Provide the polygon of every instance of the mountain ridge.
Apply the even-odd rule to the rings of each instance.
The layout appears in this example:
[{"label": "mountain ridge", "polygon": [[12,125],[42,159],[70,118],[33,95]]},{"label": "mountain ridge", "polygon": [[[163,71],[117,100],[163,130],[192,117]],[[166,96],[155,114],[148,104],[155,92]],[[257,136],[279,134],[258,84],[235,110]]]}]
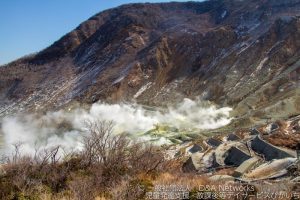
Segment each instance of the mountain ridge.
[{"label": "mountain ridge", "polygon": [[98,13],[51,45],[37,54],[13,62],[0,68],[0,94],[2,115],[20,110],[43,110],[56,109],[77,102],[90,104],[99,100],[111,102],[132,101],[150,105],[161,105],[168,104],[186,97],[192,98],[199,97],[222,106],[231,106],[235,108],[234,116],[253,120],[255,121],[278,112],[278,118],[287,117],[299,113],[297,106],[299,99],[299,50],[300,0],[278,1],[270,1],[250,0],[244,1],[214,0],[202,2],[185,2],[133,4],[125,5]]}]

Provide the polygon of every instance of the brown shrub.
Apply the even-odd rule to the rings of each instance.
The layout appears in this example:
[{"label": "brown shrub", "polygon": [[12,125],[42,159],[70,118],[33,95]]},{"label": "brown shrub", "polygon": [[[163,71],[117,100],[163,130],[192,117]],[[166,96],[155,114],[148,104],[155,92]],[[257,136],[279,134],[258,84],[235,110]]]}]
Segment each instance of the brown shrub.
[{"label": "brown shrub", "polygon": [[[162,150],[158,147],[145,143],[138,143],[131,140],[123,134],[117,135],[113,134],[113,122],[89,122],[87,134],[85,134],[83,141],[84,148],[81,152],[68,154],[64,159],[58,156],[59,147],[36,152],[35,156],[31,157],[22,156],[20,152],[21,144],[16,144],[14,155],[6,160],[5,175],[0,176],[0,199],[18,199],[20,195],[27,198],[41,198],[41,195],[53,197],[63,194],[72,199],[93,199],[97,197],[102,196],[108,199],[122,197],[125,199],[139,199],[145,194],[146,190],[138,190],[138,188],[148,188],[152,184],[150,179],[138,179],[138,174],[143,174],[154,177],[159,173],[163,171],[166,163]],[[112,188],[119,188],[119,192],[113,191]]]}]

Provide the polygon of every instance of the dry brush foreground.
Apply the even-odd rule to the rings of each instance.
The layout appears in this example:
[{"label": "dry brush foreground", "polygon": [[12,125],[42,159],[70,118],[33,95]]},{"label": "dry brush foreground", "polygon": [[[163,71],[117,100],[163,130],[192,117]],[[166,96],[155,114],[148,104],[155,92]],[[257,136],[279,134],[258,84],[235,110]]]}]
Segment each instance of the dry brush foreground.
[{"label": "dry brush foreground", "polygon": [[180,174],[176,162],[166,160],[162,148],[146,143],[140,143],[132,141],[125,134],[114,135],[112,132],[114,123],[105,121],[87,123],[88,133],[83,138],[83,151],[66,154],[63,158],[59,156],[60,146],[51,149],[37,150],[35,156],[24,156],[21,152],[21,144],[14,144],[15,150],[12,157],[6,158],[0,178],[0,199],[73,199],[84,200],[101,198],[102,199],[144,199],[146,192],[153,190],[154,185],[159,182],[166,183],[170,183],[180,179],[187,184],[196,188],[196,181],[188,178],[187,175]]}]

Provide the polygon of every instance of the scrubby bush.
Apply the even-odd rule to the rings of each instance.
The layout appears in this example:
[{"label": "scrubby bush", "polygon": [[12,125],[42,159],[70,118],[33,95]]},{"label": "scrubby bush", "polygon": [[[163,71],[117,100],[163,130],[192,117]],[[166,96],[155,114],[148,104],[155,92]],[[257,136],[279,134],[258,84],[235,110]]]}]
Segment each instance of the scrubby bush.
[{"label": "scrubby bush", "polygon": [[0,199],[44,199],[47,194],[49,198],[54,199],[63,195],[64,198],[85,200],[86,199],[94,199],[97,197],[102,197],[106,199],[118,199],[121,195],[126,199],[133,199],[134,195],[138,200],[147,190],[134,192],[137,187],[149,188],[152,182],[148,179],[138,179],[140,173],[149,176],[154,176],[163,171],[166,163],[162,149],[147,143],[140,143],[130,140],[125,134],[113,134],[113,122],[100,121],[87,123],[87,131],[84,135],[83,140],[83,150],[78,152],[67,155],[62,158],[57,155],[61,148],[58,146],[54,148],[36,152],[35,156],[30,157],[26,156],[22,156],[20,152],[21,144],[15,144],[15,152],[13,156],[6,159],[4,166],[5,173],[0,176]]}]

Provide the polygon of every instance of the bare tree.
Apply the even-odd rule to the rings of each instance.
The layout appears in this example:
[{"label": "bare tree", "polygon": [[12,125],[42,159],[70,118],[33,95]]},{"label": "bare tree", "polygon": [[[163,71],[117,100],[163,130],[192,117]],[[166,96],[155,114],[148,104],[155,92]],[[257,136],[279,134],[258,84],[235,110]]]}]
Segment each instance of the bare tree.
[{"label": "bare tree", "polygon": [[113,165],[116,162],[124,162],[126,157],[125,152],[124,151],[129,144],[130,143],[126,136],[122,134],[118,135],[113,134],[113,121],[98,121],[96,122],[87,122],[88,134],[84,137],[83,141],[84,145],[84,149],[83,153],[86,160],[86,165],[97,164],[103,164],[107,166]]},{"label": "bare tree", "polygon": [[18,142],[13,144],[14,150],[12,157],[12,161],[15,165],[17,162],[18,161],[19,161],[21,157],[20,150],[21,146],[23,145],[22,142]]},{"label": "bare tree", "polygon": [[[87,129],[83,137],[83,149],[79,152],[72,152],[61,157],[63,150],[60,146],[46,149],[35,148],[35,153],[32,157],[21,155],[21,143],[14,144],[14,152],[11,159],[9,159],[6,177],[6,181],[11,189],[7,192],[7,196],[13,192],[25,194],[35,194],[38,188],[50,188],[52,194],[57,194],[63,191],[70,191],[75,199],[92,199],[97,196],[107,194],[111,194],[111,188],[115,188],[123,184],[121,191],[116,190],[123,197],[130,198],[133,196],[139,196],[144,194],[145,190],[134,193],[135,188],[138,188],[140,184],[134,180],[140,175],[147,175],[161,171],[165,161],[162,149],[146,142],[136,142],[130,139],[124,134],[116,134],[113,130],[114,125],[112,121],[90,121],[86,123]],[[2,198],[1,190],[8,185],[1,185],[0,179],[0,198]]]}]

